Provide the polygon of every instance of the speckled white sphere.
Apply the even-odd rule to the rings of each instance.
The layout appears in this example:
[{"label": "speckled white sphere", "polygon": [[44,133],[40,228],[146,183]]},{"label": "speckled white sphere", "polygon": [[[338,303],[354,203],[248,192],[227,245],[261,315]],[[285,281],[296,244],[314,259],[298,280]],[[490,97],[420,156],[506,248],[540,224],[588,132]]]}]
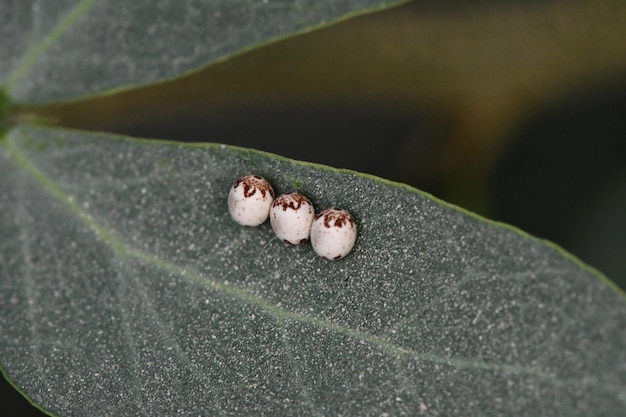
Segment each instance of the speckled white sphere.
[{"label": "speckled white sphere", "polygon": [[228,205],[230,214],[234,221],[244,226],[257,226],[263,223],[267,219],[274,197],[274,192],[268,181],[257,175],[247,175],[234,182],[230,190],[228,198]]},{"label": "speckled white sphere", "polygon": [[310,200],[302,194],[298,193],[288,193],[280,196],[275,199],[270,210],[270,219],[271,225],[277,237],[287,243],[296,245],[308,241],[312,222],[315,216],[315,210]]},{"label": "speckled white sphere", "polygon": [[357,229],[354,219],[350,213],[345,210],[338,208],[329,208],[319,213],[315,218],[311,227],[310,237],[313,248],[317,254],[328,259],[337,260],[346,256],[351,250],[355,243],[357,235]]}]

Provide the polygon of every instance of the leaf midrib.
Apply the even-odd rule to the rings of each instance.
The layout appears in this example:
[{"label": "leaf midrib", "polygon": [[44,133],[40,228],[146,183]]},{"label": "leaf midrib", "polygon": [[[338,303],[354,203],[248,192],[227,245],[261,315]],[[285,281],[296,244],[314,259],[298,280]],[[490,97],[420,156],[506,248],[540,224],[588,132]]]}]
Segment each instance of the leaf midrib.
[{"label": "leaf midrib", "polygon": [[438,354],[419,352],[394,344],[383,337],[374,335],[304,314],[291,311],[273,304],[249,292],[232,285],[208,279],[194,270],[182,267],[162,259],[153,254],[133,248],[119,239],[109,230],[96,221],[91,215],[81,208],[71,196],[66,193],[51,179],[33,164],[14,142],[15,137],[9,137],[3,144],[18,165],[31,175],[44,189],[55,197],[80,219],[99,238],[110,247],[118,257],[139,260],[159,269],[195,282],[199,284],[248,303],[265,311],[281,321],[292,320],[366,342],[400,359],[416,358],[420,360],[446,365],[460,370],[467,369],[486,370],[515,375],[529,375],[550,383],[556,387],[563,386],[583,387],[600,386],[607,392],[619,393],[626,390],[626,386],[608,384],[596,377],[576,378],[562,378],[557,375],[545,372],[538,368],[520,365],[500,364],[484,361],[478,361],[465,358],[446,357]]}]

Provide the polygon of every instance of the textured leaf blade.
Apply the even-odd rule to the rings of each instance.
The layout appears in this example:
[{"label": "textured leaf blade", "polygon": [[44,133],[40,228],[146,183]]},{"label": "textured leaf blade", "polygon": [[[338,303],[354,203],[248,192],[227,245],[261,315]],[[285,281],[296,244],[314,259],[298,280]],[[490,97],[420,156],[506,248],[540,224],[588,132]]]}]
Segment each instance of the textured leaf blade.
[{"label": "textured leaf blade", "polygon": [[314,27],[318,27],[347,16],[402,3],[397,0],[257,0],[170,0],[155,2],[147,0],[129,2],[121,0],[65,0],[53,3],[11,0],[6,4],[0,5],[0,31],[5,41],[0,49],[0,79],[14,100],[23,103],[37,103],[96,94],[104,91],[148,84],[178,76],[246,49]]},{"label": "textured leaf blade", "polygon": [[[493,224],[443,204],[409,188],[362,175],[287,160],[254,151],[211,145],[192,146],[138,141],[29,127],[14,130],[3,146],[1,198],[2,264],[0,279],[0,358],[7,375],[39,404],[58,414],[129,415],[203,414],[272,415],[529,415],[622,415],[626,401],[626,304],[623,295],[556,248],[504,226]],[[269,225],[244,229],[230,220],[225,203],[229,186],[238,175],[253,171],[269,178],[279,193],[298,189],[310,197],[318,209],[337,204],[354,212],[361,233],[353,253],[340,262],[330,262],[316,256],[309,245],[293,248],[273,240]]]}]

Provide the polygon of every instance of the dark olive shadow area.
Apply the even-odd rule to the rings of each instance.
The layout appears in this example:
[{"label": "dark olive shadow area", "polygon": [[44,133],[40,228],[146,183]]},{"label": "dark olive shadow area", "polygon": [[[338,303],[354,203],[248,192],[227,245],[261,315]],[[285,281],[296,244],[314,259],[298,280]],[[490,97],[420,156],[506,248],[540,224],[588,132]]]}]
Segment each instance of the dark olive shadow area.
[{"label": "dark olive shadow area", "polygon": [[621,287],[626,289],[626,81],[597,90],[580,92],[546,109],[542,109],[511,137],[507,148],[498,160],[491,178],[493,213],[496,219],[513,224],[532,234],[555,242],[604,273]]}]

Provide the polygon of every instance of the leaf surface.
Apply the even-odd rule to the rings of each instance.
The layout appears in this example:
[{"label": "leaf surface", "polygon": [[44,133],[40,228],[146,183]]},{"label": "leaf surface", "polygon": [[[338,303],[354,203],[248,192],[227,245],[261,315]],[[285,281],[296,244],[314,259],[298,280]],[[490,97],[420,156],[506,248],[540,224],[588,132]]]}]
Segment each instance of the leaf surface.
[{"label": "leaf surface", "polygon": [[[0,358],[6,374],[40,406],[59,415],[423,415],[465,416],[469,415],[552,416],[624,415],[626,402],[626,301],[615,287],[554,246],[447,205],[413,189],[365,175],[288,160],[260,152],[217,145],[188,145],[148,142],[110,136],[24,126],[14,130],[1,145],[0,179]],[[256,228],[240,227],[229,218],[225,200],[233,180],[247,172],[266,176],[279,193],[298,190],[309,196],[318,210],[338,205],[354,213],[360,233],[353,253],[334,263],[316,256],[309,244],[293,248],[274,239],[268,223]]]},{"label": "leaf surface", "polygon": [[163,0],[156,2],[149,0],[136,0],[131,2],[123,0],[61,0],[53,2],[41,2],[33,0],[9,0],[0,4],[0,34],[3,40],[0,56],[0,84],[4,84],[14,101],[24,103],[37,103],[74,98],[156,82],[181,75],[249,48],[299,32],[328,24],[340,18],[401,3],[397,0]]}]

